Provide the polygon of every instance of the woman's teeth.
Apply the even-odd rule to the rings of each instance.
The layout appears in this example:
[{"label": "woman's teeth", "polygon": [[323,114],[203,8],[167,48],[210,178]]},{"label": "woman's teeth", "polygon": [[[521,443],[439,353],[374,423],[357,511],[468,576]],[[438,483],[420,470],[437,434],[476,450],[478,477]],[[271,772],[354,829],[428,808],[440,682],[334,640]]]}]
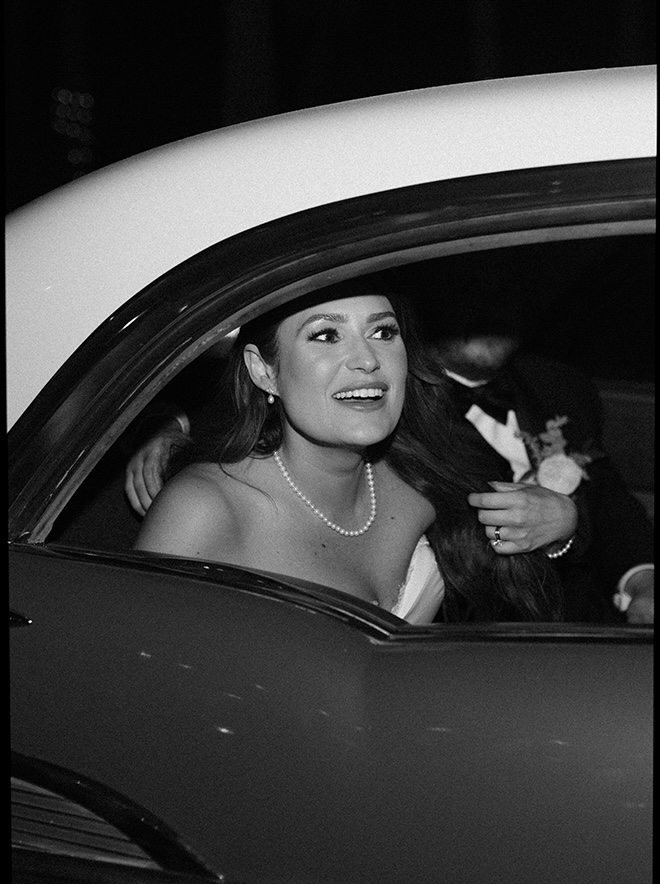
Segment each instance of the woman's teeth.
[{"label": "woman's teeth", "polygon": [[359,389],[341,392],[333,395],[335,399],[381,399],[385,392],[379,388],[365,388],[363,389]]}]

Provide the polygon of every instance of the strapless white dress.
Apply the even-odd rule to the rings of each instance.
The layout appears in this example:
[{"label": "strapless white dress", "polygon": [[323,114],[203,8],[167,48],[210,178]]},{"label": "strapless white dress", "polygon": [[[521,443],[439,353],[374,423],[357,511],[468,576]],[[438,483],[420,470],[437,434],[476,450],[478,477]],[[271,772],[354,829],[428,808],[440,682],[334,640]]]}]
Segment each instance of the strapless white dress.
[{"label": "strapless white dress", "polygon": [[401,586],[397,600],[390,612],[412,624],[424,624],[432,622],[443,600],[445,587],[443,579],[439,571],[436,559],[428,540],[423,534],[412,555],[405,582]]}]

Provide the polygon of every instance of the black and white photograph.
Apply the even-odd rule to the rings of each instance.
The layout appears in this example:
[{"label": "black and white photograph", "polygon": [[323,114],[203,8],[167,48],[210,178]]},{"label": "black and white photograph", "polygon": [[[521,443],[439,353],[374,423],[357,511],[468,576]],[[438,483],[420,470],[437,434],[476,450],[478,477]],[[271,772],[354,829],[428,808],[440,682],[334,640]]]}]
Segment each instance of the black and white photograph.
[{"label": "black and white photograph", "polygon": [[9,707],[11,786],[11,881],[26,884],[652,884],[653,808],[656,11],[650,0],[523,2],[472,0],[381,5],[357,0],[194,0],[184,3],[5,0],[5,303],[8,454]]}]

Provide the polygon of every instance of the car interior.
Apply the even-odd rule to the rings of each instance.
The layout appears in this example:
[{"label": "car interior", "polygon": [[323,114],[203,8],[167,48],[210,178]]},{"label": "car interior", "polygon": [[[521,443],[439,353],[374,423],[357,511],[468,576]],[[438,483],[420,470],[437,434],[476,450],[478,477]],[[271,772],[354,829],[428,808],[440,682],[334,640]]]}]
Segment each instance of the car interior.
[{"label": "car interior", "polygon": [[[524,348],[572,365],[593,380],[599,392],[603,408],[604,433],[603,444],[631,490],[653,518],[654,492],[654,237],[650,234],[624,234],[470,251],[400,265],[390,270],[392,285],[412,299],[424,319],[427,335],[432,328],[439,334],[477,322],[483,331],[515,327],[523,334]],[[159,426],[152,406],[119,437],[75,493],[55,522],[47,542],[99,550],[131,550],[142,519],[130,508],[123,489],[126,464],[140,443]],[[162,390],[157,401],[172,403],[193,416],[202,415],[221,373],[220,366],[231,343],[231,335],[197,357]]]}]

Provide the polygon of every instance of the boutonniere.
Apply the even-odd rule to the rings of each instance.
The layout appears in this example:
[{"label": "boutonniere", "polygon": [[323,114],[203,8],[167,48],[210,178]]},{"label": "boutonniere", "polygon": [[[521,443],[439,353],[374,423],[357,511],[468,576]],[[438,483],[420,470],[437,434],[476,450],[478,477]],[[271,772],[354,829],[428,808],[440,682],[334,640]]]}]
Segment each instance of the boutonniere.
[{"label": "boutonniere", "polygon": [[537,436],[521,431],[516,434],[528,447],[533,464],[532,469],[520,479],[524,482],[529,482],[569,496],[576,490],[582,480],[590,478],[584,467],[601,454],[591,448],[591,443],[587,444],[587,451],[566,453],[567,443],[561,428],[569,421],[566,416],[558,416],[546,422],[546,431]]}]

